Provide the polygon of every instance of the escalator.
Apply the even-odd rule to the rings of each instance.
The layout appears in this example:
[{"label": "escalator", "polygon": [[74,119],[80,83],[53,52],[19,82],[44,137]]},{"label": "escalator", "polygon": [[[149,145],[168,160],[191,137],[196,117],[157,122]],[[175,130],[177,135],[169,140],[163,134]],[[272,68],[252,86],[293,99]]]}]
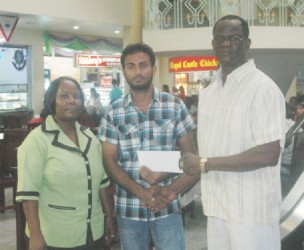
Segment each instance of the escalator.
[{"label": "escalator", "polygon": [[293,126],[289,130],[286,135],[285,149],[291,142],[293,145],[291,165],[287,168],[282,165],[281,177],[282,175],[282,187],[283,201],[281,209],[280,227],[282,250],[304,250],[304,113]]}]

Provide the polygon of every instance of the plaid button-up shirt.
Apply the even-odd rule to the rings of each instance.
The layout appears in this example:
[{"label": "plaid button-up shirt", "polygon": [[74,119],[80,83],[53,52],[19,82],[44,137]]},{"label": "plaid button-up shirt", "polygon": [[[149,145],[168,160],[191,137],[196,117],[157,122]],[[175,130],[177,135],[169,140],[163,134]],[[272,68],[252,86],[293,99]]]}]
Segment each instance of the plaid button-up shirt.
[{"label": "plaid button-up shirt", "polygon": [[[153,100],[147,112],[143,114],[132,102],[132,96],[128,94],[108,107],[108,112],[101,120],[99,135],[99,139],[118,146],[118,165],[136,182],[145,187],[150,185],[140,178],[137,150],[164,151],[175,150],[177,140],[186,135],[196,127],[184,103],[178,98],[172,95],[154,89]],[[144,205],[139,199],[116,184],[115,187],[116,192],[115,199],[115,204],[116,212],[119,216],[135,220],[145,221],[158,219],[180,210],[180,198],[176,199],[164,209],[157,213],[153,213],[148,209]],[[177,176],[176,176],[158,184],[164,186],[170,185]]]}]

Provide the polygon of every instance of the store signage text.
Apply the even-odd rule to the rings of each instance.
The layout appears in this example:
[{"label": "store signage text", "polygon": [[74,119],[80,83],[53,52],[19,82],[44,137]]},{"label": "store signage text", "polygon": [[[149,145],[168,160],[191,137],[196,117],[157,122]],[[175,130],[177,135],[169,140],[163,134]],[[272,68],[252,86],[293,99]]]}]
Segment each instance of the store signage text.
[{"label": "store signage text", "polygon": [[116,66],[120,66],[120,57],[118,56],[106,56],[100,55],[80,54],[76,54],[75,57],[75,66],[78,67],[99,67]]},{"label": "store signage text", "polygon": [[178,57],[170,58],[169,61],[169,72],[176,72],[195,71],[203,71],[216,70],[218,66],[218,61],[216,57],[210,56],[206,56],[204,57]]}]

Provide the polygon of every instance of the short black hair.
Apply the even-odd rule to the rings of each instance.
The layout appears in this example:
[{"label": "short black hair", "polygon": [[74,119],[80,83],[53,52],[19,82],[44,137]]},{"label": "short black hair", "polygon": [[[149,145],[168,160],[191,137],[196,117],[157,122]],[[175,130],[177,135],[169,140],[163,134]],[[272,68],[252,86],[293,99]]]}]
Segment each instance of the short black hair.
[{"label": "short black hair", "polygon": [[42,118],[46,118],[49,115],[55,115],[56,96],[61,82],[64,80],[69,80],[75,83],[80,92],[81,102],[81,106],[83,109],[84,105],[84,94],[82,90],[78,81],[71,77],[67,76],[62,76],[52,81],[49,86],[45,94],[44,99],[44,105],[42,113]]},{"label": "short black hair", "polygon": [[244,20],[244,19],[239,16],[235,15],[227,15],[222,17],[215,23],[215,24],[213,28],[213,36],[216,28],[216,27],[219,23],[220,22],[226,20],[239,20],[241,22],[241,26],[243,33],[246,39],[247,38],[249,37],[249,27],[248,22]]},{"label": "short black hair", "polygon": [[131,44],[127,45],[123,51],[120,59],[122,67],[124,68],[125,66],[125,59],[128,55],[133,54],[140,52],[142,52],[148,55],[150,59],[152,66],[156,65],[155,64],[156,58],[155,60],[155,55],[152,48],[148,45],[143,43],[134,43],[136,44]]},{"label": "short black hair", "polygon": [[297,94],[296,100],[298,105],[302,105],[300,106],[304,107],[304,95],[302,94],[298,95]]}]

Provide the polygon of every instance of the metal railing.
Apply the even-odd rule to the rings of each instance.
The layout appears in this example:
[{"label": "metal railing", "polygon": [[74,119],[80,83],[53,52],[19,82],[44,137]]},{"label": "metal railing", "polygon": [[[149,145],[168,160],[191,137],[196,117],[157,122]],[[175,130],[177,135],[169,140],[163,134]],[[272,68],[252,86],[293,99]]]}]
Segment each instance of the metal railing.
[{"label": "metal railing", "polygon": [[242,17],[247,20],[250,26],[279,26],[300,27],[304,26],[304,0],[145,0],[145,20],[144,24],[146,30],[157,30],[206,27],[211,26],[221,17],[228,14],[234,14]]}]

